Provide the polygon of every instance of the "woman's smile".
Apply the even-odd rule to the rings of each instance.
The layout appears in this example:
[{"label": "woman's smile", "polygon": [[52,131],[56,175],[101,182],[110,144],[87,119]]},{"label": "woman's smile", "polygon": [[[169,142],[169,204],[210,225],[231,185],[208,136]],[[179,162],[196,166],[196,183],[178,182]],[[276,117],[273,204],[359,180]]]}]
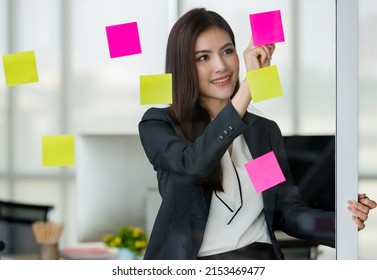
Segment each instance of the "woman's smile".
[{"label": "woman's smile", "polygon": [[217,86],[223,86],[228,84],[229,82],[230,84],[230,77],[231,77],[229,74],[228,76],[215,79],[210,82],[214,84]]}]

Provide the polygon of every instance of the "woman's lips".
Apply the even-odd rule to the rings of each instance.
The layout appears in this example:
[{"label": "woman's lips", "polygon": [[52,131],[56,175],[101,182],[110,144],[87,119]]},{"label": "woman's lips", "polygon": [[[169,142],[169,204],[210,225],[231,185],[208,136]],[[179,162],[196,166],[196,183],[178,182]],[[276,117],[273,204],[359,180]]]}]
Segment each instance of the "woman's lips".
[{"label": "woman's lips", "polygon": [[213,80],[211,80],[211,83],[217,85],[224,85],[228,84],[228,83],[230,80],[230,76],[225,76],[227,77],[223,77]]}]

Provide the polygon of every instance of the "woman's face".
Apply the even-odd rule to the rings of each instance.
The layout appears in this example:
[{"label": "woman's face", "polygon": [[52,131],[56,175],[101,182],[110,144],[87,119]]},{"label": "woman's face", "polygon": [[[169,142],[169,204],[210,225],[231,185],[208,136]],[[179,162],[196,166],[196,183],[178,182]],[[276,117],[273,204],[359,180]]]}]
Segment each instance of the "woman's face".
[{"label": "woman's face", "polygon": [[200,94],[200,102],[206,109],[215,114],[227,104],[235,89],[238,80],[239,70],[239,60],[234,46],[228,33],[221,29],[215,28],[210,28],[200,34],[196,41],[195,50],[196,69],[198,74]]}]

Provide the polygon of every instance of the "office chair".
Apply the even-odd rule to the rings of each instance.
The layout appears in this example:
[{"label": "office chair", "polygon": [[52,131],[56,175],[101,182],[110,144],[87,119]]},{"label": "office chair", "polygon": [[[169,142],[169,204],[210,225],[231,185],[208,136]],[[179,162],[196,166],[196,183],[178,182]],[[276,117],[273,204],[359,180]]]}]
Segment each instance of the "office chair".
[{"label": "office chair", "polygon": [[31,226],[35,221],[45,221],[49,220],[49,215],[54,206],[50,205],[40,205],[20,203],[8,201],[0,201],[0,252],[4,254],[33,254],[39,252],[39,246],[36,241]]}]

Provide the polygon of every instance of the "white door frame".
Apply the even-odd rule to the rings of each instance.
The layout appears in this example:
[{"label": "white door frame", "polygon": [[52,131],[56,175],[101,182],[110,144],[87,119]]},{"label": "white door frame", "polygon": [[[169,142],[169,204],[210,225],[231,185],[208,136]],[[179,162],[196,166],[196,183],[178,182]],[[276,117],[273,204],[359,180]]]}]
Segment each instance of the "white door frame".
[{"label": "white door frame", "polygon": [[347,200],[353,199],[357,200],[358,174],[358,0],[336,0],[336,259],[343,259],[354,260],[358,258],[358,239],[357,228],[353,222],[350,214],[347,208]]}]

